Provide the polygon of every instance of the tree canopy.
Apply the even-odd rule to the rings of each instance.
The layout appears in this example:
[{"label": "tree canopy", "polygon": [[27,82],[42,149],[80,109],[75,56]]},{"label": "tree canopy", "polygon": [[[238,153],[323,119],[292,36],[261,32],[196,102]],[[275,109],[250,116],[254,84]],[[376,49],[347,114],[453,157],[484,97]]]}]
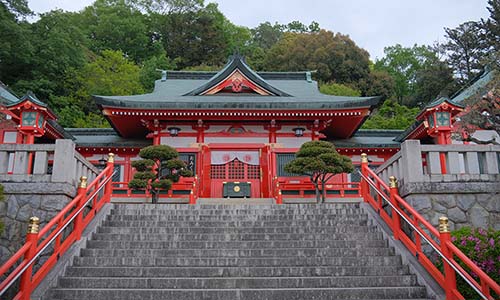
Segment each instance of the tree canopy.
[{"label": "tree canopy", "polygon": [[152,202],[157,203],[158,195],[161,190],[169,190],[171,187],[173,182],[178,182],[181,176],[188,177],[192,176],[192,172],[186,169],[186,164],[178,158],[178,152],[172,147],[165,145],[156,145],[146,147],[140,150],[139,155],[142,159],[132,162],[132,166],[137,170],[133,178],[128,185],[130,189],[143,189],[148,191],[152,196]]},{"label": "tree canopy", "polygon": [[317,202],[325,201],[325,185],[334,175],[342,173],[351,173],[353,169],[352,163],[349,157],[339,154],[332,143],[325,141],[313,141],[304,143],[296,154],[296,158],[285,165],[285,171],[289,173],[309,176],[316,189]]}]

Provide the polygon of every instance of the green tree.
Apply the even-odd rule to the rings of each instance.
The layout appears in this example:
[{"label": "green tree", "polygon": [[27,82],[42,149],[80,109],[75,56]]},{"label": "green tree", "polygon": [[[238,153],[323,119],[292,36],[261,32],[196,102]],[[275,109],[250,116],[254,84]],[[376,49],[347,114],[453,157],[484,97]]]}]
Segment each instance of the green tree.
[{"label": "green tree", "polygon": [[353,169],[352,163],[349,157],[339,154],[332,143],[324,141],[313,141],[304,143],[296,154],[296,158],[285,165],[285,171],[291,173],[309,176],[311,181],[314,185],[316,190],[316,196],[318,203],[325,201],[325,185],[331,178],[337,174],[344,173],[351,173]]},{"label": "green tree", "polygon": [[145,91],[152,91],[154,87],[155,80],[160,79],[161,77],[161,70],[170,70],[175,69],[176,65],[175,62],[166,57],[166,54],[162,54],[164,55],[153,56],[148,59],[144,62],[140,71],[140,81]]},{"label": "green tree", "polygon": [[324,30],[318,32],[308,33],[293,33],[287,32],[283,36],[268,52],[264,63],[266,69],[276,71],[294,71],[317,70],[316,77],[323,82],[333,81],[337,83],[356,83],[360,80],[367,77],[369,73],[369,57],[368,52],[358,47],[348,36]]},{"label": "green tree", "polygon": [[121,51],[129,58],[137,63],[141,62],[153,56],[163,52],[163,46],[159,40],[155,39],[153,31],[149,26],[147,16],[142,14],[137,8],[130,4],[125,0],[97,0],[90,6],[86,7],[80,15],[80,27],[84,31],[90,42],[90,49],[97,54],[103,50],[117,50]]},{"label": "green tree", "polygon": [[387,99],[393,96],[395,87],[394,79],[385,71],[371,70],[368,77],[364,78],[359,81],[357,85],[360,90],[362,96],[381,96],[383,100]]},{"label": "green tree", "polygon": [[459,25],[457,28],[445,28],[447,43],[444,45],[447,52],[449,65],[453,68],[457,76],[461,79],[462,83],[466,83],[474,78],[482,69],[481,59],[485,54],[485,47],[481,32],[481,28],[478,22],[470,21]]},{"label": "green tree", "polygon": [[286,26],[276,22],[274,25],[269,22],[260,23],[257,27],[251,29],[252,39],[252,43],[257,46],[263,49],[269,49],[279,41],[283,35],[286,28]]},{"label": "green tree", "polygon": [[0,6],[4,8],[12,13],[18,17],[23,17],[28,16],[33,14],[28,5],[28,1],[26,0],[0,0]]},{"label": "green tree", "polygon": [[30,26],[27,22],[18,20],[15,13],[2,1],[0,4],[0,77],[5,84],[11,85],[23,78],[28,78],[31,71],[34,50],[31,40],[31,35]]},{"label": "green tree", "polygon": [[415,44],[413,47],[404,47],[398,44],[397,45],[384,48],[384,52],[385,56],[381,59],[375,62],[374,69],[378,71],[386,71],[395,80],[394,93],[398,102],[402,104],[411,102],[410,98],[415,92],[417,78],[417,74],[431,64],[439,62],[437,55],[432,48],[425,46],[419,46]]},{"label": "green tree", "polygon": [[96,107],[91,106],[93,102],[90,98],[91,95],[121,95],[142,94],[144,91],[140,81],[140,68],[124,56],[121,51],[105,50],[94,61],[84,66],[78,76],[78,81],[80,85],[80,89],[76,93],[76,97],[80,100],[79,106],[85,113],[92,112],[98,113]]},{"label": "green tree", "polygon": [[415,120],[416,115],[420,112],[420,108],[408,108],[407,106],[401,105],[395,101],[388,99],[383,104],[378,110],[378,111],[371,115],[366,122],[362,126],[363,129],[404,129],[411,125]]},{"label": "green tree", "polygon": [[342,84],[332,83],[328,83],[326,84],[322,84],[319,89],[321,93],[332,95],[341,96],[361,96],[361,91],[352,88],[348,86]]},{"label": "green tree", "polygon": [[485,38],[488,46],[497,52],[500,52],[500,0],[488,0],[488,10],[490,14],[489,18],[487,20],[481,19],[480,26],[484,28],[485,34]]},{"label": "green tree", "polygon": [[165,145],[156,145],[146,147],[140,150],[139,155],[142,159],[137,161],[132,162],[132,166],[138,171],[134,175],[133,179],[128,183],[129,188],[134,189],[146,189],[152,196],[152,203],[157,203],[158,195],[161,190],[169,190],[171,187],[173,182],[178,182],[181,176],[188,177],[192,176],[192,172],[186,169],[186,165],[182,160],[178,159],[178,152],[172,147]]}]

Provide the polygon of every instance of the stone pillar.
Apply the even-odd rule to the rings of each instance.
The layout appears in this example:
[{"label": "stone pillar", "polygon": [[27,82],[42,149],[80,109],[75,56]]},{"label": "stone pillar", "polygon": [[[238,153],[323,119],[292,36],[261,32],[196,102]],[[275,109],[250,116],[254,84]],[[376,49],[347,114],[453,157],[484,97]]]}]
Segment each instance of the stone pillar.
[{"label": "stone pillar", "polygon": [[423,182],[423,172],[421,152],[420,141],[418,140],[408,140],[401,144],[401,157],[402,179],[404,183],[415,182]]},{"label": "stone pillar", "polygon": [[54,160],[52,178],[52,182],[68,183],[73,184],[75,183],[76,170],[75,145],[73,141],[66,139],[56,139],[56,144],[54,156]]}]

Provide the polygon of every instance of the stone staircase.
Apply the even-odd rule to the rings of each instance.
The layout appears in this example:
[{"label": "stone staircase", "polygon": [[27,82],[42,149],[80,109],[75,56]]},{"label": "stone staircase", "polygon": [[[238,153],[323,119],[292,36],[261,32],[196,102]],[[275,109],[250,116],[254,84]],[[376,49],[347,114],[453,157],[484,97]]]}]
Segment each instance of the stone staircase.
[{"label": "stone staircase", "polygon": [[44,299],[136,300],[141,299],[216,299],[221,300],[258,299],[429,299],[425,288],[417,284],[416,276],[409,273],[409,269],[394,252],[377,228],[368,224],[368,216],[361,211],[358,203],[343,204],[301,205],[121,205],[115,204],[111,213],[73,263],[58,280],[58,286],[50,290]]}]

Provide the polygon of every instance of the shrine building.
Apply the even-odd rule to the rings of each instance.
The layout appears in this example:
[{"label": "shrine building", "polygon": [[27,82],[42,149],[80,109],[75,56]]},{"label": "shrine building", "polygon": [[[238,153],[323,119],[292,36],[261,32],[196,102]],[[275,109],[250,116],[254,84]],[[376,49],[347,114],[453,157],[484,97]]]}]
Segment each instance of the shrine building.
[{"label": "shrine building", "polygon": [[[382,99],[378,97],[353,97],[325,95],[319,92],[318,83],[312,79],[311,72],[254,72],[239,55],[232,55],[223,69],[218,72],[180,71],[163,71],[161,79],[156,81],[154,91],[149,94],[125,96],[92,96],[112,127],[103,129],[63,128],[57,123],[57,117],[45,104],[30,93],[20,99],[0,85],[1,110],[6,117],[0,129],[0,143],[46,143],[60,138],[71,139],[75,142],[77,151],[97,166],[102,165],[109,151],[116,154],[113,196],[128,202],[148,196],[144,191],[128,189],[127,182],[132,179],[134,171],[130,163],[138,158],[139,149],[149,145],[168,145],[177,149],[181,157],[196,176],[192,178],[182,178],[171,190],[160,195],[160,199],[183,199],[195,192],[194,198],[219,198],[234,196],[234,185],[238,185],[238,196],[250,198],[275,198],[278,184],[284,198],[314,198],[314,189],[308,178],[286,173],[283,167],[291,160],[302,144],[308,141],[321,140],[332,142],[340,153],[351,157],[354,165],[359,167],[361,153],[366,153],[374,169],[399,151],[400,143],[407,139],[419,139],[424,143],[451,144],[450,136],[455,116],[463,110],[463,105],[447,98],[439,98],[430,104],[417,116],[415,124],[406,130],[359,130],[363,123]],[[326,186],[329,197],[359,197],[359,174],[356,169],[352,174],[339,174]]]}]

